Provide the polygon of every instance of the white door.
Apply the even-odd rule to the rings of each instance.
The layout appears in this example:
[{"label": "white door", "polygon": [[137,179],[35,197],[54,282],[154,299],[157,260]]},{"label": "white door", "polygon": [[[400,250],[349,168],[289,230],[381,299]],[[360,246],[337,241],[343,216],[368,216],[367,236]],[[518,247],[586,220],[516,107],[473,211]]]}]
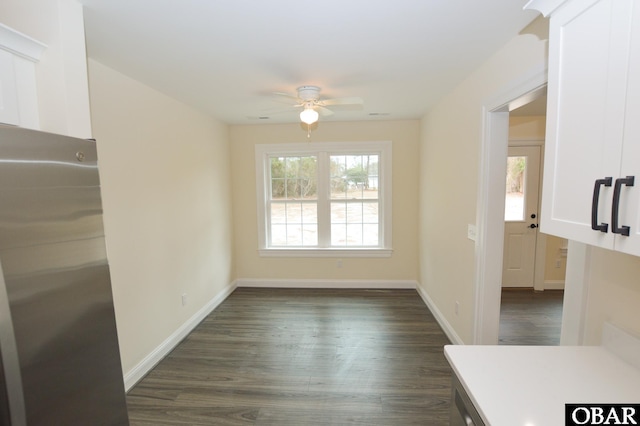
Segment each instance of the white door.
[{"label": "white door", "polygon": [[508,152],[505,203],[505,219],[504,250],[502,287],[534,287],[534,279],[536,244],[538,229],[538,205],[540,174],[540,146],[523,146],[521,147],[509,147]]}]

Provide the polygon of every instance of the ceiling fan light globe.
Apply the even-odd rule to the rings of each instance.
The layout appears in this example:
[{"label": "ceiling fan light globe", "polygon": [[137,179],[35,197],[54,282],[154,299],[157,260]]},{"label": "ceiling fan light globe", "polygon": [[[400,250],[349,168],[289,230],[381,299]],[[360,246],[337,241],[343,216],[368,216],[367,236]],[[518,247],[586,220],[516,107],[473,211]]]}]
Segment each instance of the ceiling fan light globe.
[{"label": "ceiling fan light globe", "polygon": [[306,108],[300,113],[300,117],[301,121],[309,125],[310,125],[318,121],[319,116],[318,112],[313,109]]}]

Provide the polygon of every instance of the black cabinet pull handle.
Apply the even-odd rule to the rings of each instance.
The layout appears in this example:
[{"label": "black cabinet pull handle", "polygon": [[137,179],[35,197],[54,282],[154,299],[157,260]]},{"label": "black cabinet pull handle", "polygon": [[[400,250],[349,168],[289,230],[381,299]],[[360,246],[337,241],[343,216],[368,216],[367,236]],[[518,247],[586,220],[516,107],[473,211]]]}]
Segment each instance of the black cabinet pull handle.
[{"label": "black cabinet pull handle", "polygon": [[618,227],[619,215],[619,205],[620,201],[621,189],[622,185],[630,186],[634,186],[634,176],[628,176],[625,178],[620,178],[616,180],[614,187],[613,201],[612,210],[612,232],[618,234],[626,236],[630,236],[630,227],[625,225]]},{"label": "black cabinet pull handle", "polygon": [[608,224],[604,223],[598,224],[598,209],[599,203],[600,187],[604,185],[604,186],[609,187],[612,185],[612,177],[606,177],[603,179],[596,179],[593,192],[592,204],[591,221],[591,226],[593,230],[600,231],[605,233],[608,232]]}]

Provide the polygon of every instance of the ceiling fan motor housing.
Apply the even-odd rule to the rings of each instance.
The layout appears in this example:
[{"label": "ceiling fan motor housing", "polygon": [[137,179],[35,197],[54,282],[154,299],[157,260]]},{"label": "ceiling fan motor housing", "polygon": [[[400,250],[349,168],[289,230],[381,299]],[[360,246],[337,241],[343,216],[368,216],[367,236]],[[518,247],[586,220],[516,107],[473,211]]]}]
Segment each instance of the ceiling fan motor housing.
[{"label": "ceiling fan motor housing", "polygon": [[318,101],[319,97],[320,88],[316,86],[302,86],[297,88],[298,96],[301,99],[305,101]]}]

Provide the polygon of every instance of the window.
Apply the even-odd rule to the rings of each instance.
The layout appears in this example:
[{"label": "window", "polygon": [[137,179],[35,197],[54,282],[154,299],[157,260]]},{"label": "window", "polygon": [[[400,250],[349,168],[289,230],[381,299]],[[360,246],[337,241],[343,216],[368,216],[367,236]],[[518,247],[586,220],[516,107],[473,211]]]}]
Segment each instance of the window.
[{"label": "window", "polygon": [[256,145],[257,193],[260,251],[262,255],[311,256],[391,256],[391,142],[359,142],[355,143],[320,143]]},{"label": "window", "polygon": [[526,168],[527,166],[527,156],[507,156],[507,163],[506,189],[505,198],[505,221],[521,221],[525,220],[525,205],[524,201]]}]

